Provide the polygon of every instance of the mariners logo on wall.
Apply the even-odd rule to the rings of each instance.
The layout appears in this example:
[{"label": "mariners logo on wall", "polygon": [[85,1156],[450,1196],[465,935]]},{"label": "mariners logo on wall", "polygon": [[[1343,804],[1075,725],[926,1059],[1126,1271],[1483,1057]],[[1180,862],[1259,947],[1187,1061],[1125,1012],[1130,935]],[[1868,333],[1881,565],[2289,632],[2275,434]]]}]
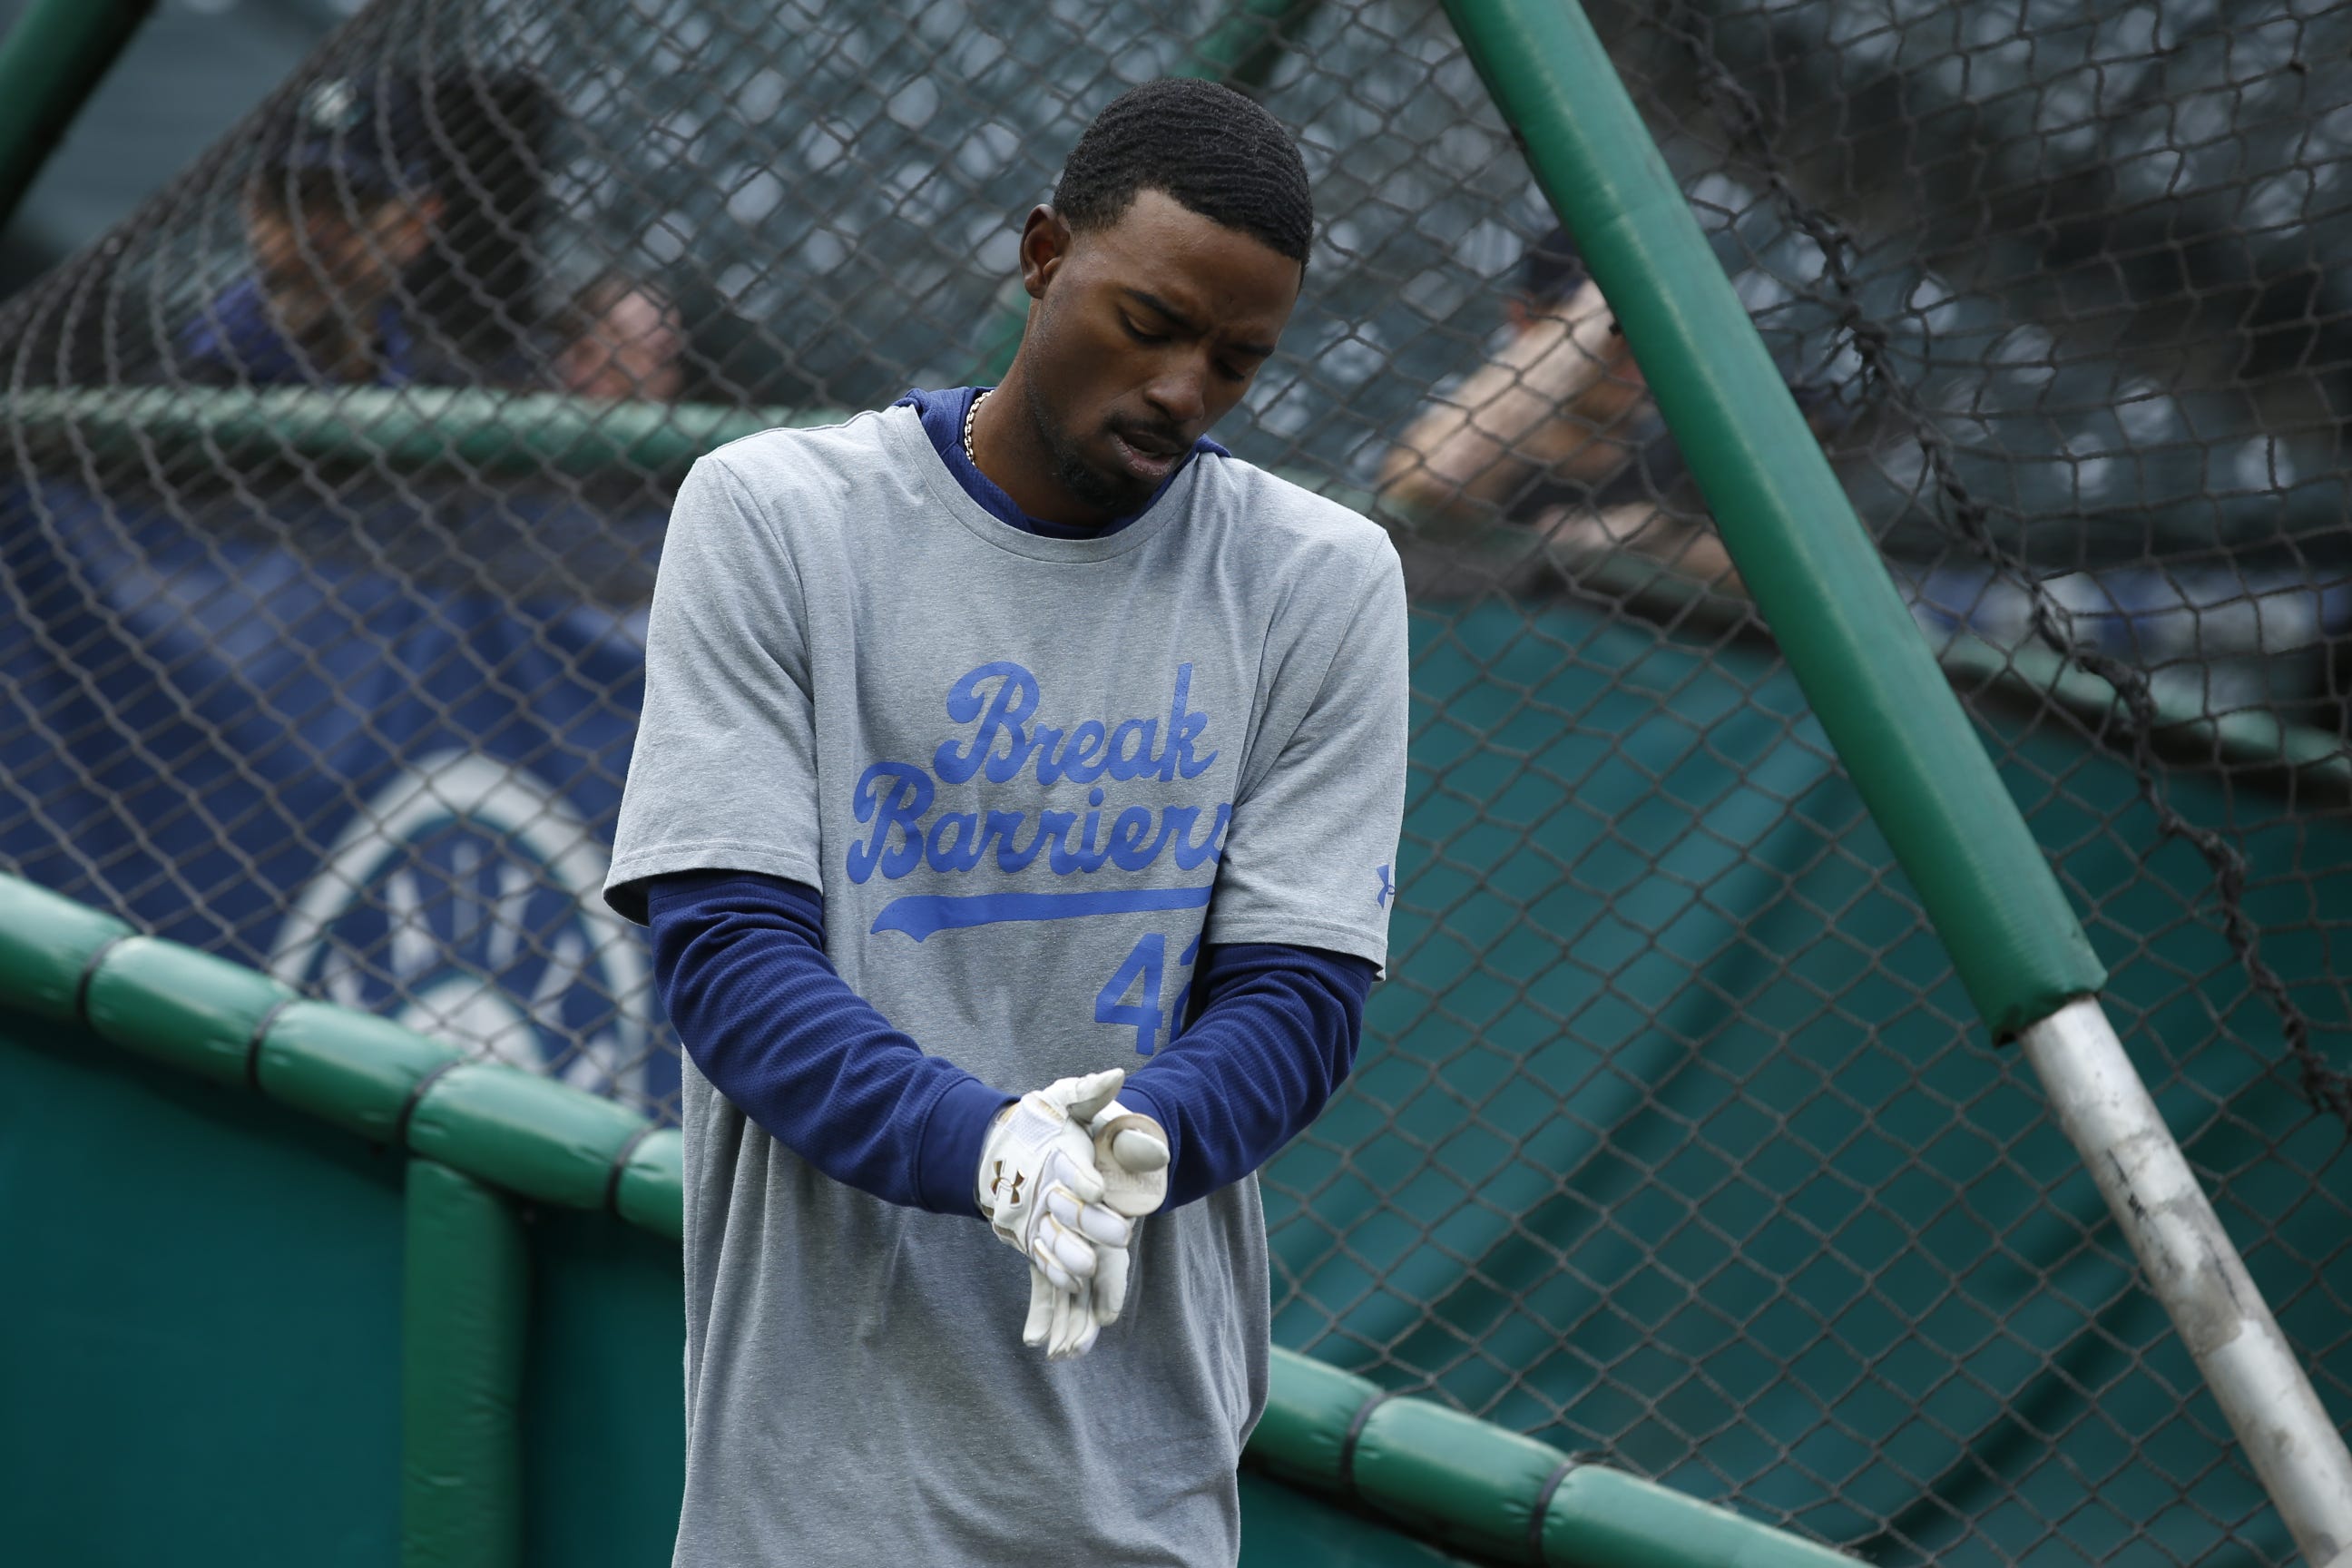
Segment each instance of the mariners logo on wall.
[{"label": "mariners logo on wall", "polygon": [[271,951],[271,974],[308,994],[383,1016],[482,1058],[541,1071],[593,1092],[641,1097],[652,1037],[647,1023],[650,989],[643,942],[601,900],[606,851],[570,804],[524,769],[470,753],[444,752],[419,761],[364,804],[289,910]]}]

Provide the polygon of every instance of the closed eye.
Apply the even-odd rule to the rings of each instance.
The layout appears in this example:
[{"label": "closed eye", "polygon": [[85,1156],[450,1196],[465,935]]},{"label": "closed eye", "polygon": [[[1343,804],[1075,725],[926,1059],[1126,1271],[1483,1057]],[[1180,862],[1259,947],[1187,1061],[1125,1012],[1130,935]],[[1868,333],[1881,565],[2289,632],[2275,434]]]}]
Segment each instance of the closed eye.
[{"label": "closed eye", "polygon": [[1168,334],[1148,332],[1132,321],[1121,315],[1121,323],[1129,337],[1139,343],[1152,345],[1164,343],[1170,341]]}]

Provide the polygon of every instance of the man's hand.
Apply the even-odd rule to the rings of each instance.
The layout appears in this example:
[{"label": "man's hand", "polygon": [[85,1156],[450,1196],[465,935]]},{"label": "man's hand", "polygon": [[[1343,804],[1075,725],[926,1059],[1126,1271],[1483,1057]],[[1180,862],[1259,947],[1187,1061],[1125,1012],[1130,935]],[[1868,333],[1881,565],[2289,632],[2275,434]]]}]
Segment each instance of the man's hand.
[{"label": "man's hand", "polygon": [[984,1141],[976,1183],[977,1204],[997,1235],[1030,1260],[1034,1273],[1024,1342],[1046,1345],[1050,1360],[1077,1355],[1091,1348],[1097,1334],[1091,1284],[1106,1251],[1123,1257],[1133,1230],[1128,1219],[1104,1203],[1106,1184],[1096,1169],[1096,1147],[1087,1127],[1111,1104],[1125,1078],[1122,1070],[1063,1079],[1028,1094],[998,1119]]}]

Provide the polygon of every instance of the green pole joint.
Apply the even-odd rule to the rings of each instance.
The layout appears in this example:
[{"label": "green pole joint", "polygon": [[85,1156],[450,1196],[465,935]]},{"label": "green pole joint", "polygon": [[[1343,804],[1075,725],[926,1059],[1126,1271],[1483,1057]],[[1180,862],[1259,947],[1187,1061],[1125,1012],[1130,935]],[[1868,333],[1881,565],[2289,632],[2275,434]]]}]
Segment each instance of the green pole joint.
[{"label": "green pole joint", "polygon": [[520,1405],[526,1334],[527,1244],[513,1204],[497,1191],[444,1165],[417,1158],[407,1168],[403,1319],[402,1568],[517,1568],[522,1559],[522,1455]]},{"label": "green pole joint", "polygon": [[0,42],[0,230],[4,230],[47,160],[100,81],[154,7],[154,0],[34,0]]},{"label": "green pole joint", "polygon": [[1743,577],[1841,760],[1927,910],[1972,1001],[1998,1037],[2007,1037],[2105,984],[2105,974],[2055,879],[1937,666],[1580,6],[1557,0],[1445,0],[1448,14],[1542,188],[1612,306]]}]

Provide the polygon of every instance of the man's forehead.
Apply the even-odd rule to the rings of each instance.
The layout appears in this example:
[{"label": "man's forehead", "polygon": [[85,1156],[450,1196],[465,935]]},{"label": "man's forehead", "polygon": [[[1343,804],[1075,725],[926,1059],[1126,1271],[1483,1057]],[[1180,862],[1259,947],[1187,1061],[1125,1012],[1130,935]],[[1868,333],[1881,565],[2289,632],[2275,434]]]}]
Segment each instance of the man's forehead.
[{"label": "man's forehead", "polygon": [[1276,332],[1297,301],[1303,268],[1252,235],[1187,208],[1164,193],[1148,187],[1139,192],[1116,223],[1073,237],[1076,245],[1091,249],[1108,283],[1124,291],[1142,295],[1205,328],[1248,320],[1257,330]]}]

